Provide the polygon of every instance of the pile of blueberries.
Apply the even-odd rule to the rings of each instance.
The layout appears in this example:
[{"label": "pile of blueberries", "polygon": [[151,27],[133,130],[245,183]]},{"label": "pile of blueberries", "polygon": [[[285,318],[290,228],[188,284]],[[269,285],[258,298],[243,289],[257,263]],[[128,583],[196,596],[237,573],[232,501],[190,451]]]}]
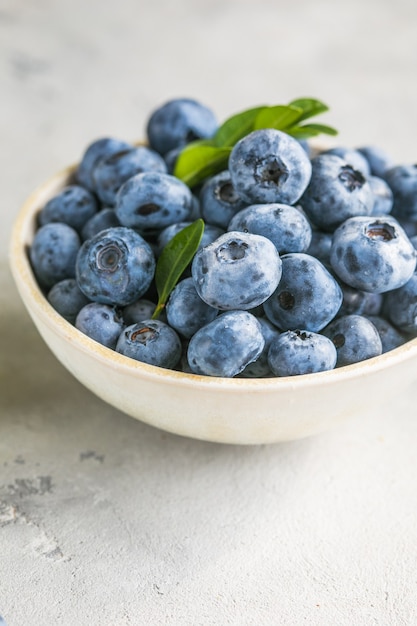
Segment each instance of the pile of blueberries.
[{"label": "pile of blueberries", "polygon": [[[228,169],[206,179],[198,188],[191,189],[172,174],[178,154],[190,141],[212,137],[219,125],[209,108],[191,99],[173,99],[154,111],[147,123],[147,145],[136,146],[114,138],[101,138],[87,147],[72,181],[44,206],[38,215],[38,226],[29,255],[36,278],[51,305],[67,320],[92,339],[124,355],[149,364],[202,375],[226,377],[253,377],[290,376],[328,370],[380,355],[395,348],[417,335],[417,165],[394,165],[383,149],[372,147],[353,149],[341,147],[313,154],[308,144],[275,129],[255,130],[236,143],[230,155]],[[161,317],[152,319],[156,304],[155,266],[162,249],[180,230],[201,217],[206,225],[201,243],[191,263],[171,293]]]}]

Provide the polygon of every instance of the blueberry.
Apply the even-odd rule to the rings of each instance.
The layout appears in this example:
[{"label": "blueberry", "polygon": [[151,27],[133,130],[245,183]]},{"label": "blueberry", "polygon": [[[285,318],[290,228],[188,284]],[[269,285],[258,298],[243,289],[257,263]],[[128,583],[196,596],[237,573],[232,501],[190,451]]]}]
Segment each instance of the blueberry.
[{"label": "blueberry", "polygon": [[386,181],[381,178],[374,176],[368,176],[368,182],[374,195],[374,203],[371,214],[373,216],[381,216],[391,213],[393,206],[393,194]]},{"label": "blueberry", "polygon": [[363,147],[357,148],[357,151],[361,153],[367,160],[370,168],[370,172],[372,176],[382,177],[387,169],[391,168],[394,164],[390,156],[382,149],[378,146],[365,146]]},{"label": "blueberry", "polygon": [[332,234],[321,231],[322,230],[312,229],[312,234],[311,241],[306,253],[319,259],[323,264],[328,265],[330,264],[330,254],[332,242]]},{"label": "blueberry", "polygon": [[129,228],[117,227],[102,231],[92,238],[83,243],[77,257],[76,270],[77,281],[81,289],[90,300],[106,304],[125,306],[131,304],[145,294],[153,278],[155,270],[155,259],[149,244],[137,233]]},{"label": "blueberry", "polygon": [[336,348],[331,340],[320,334],[308,331],[296,329],[287,331],[281,334],[272,341],[268,353],[268,363],[273,373],[277,376],[290,376],[314,373],[334,369],[336,364],[337,356]]},{"label": "blueberry", "polygon": [[184,337],[189,338],[200,328],[205,325],[214,320],[218,313],[218,310],[205,303],[198,294],[192,278],[186,278],[178,283],[170,295],[166,308],[166,314],[169,325]]},{"label": "blueberry", "polygon": [[[160,254],[169,241],[179,232],[192,223],[193,222],[179,222],[166,227],[159,233],[157,242],[158,244],[158,252]],[[221,235],[225,233],[222,229],[210,224],[205,224],[204,231],[199,245],[199,249],[202,248],[216,240]]]},{"label": "blueberry", "polygon": [[247,378],[260,378],[272,376],[272,372],[268,362],[268,354],[269,348],[272,342],[280,333],[276,327],[264,317],[257,317],[258,321],[260,325],[262,334],[265,341],[264,347],[257,359],[245,367],[239,376]]},{"label": "blueberry", "polygon": [[80,239],[76,231],[71,227],[62,223],[50,223],[41,227],[36,233],[33,240],[30,252],[30,258],[34,272],[41,286],[48,288],[53,286],[56,283],[66,278],[71,278],[75,277],[75,266],[77,254],[81,244]]},{"label": "blueberry", "polygon": [[232,183],[229,170],[226,170],[206,180],[201,190],[199,195],[201,206],[201,214],[203,218],[207,223],[226,229],[232,217],[239,211],[244,208],[247,204],[237,193]]},{"label": "blueberry", "polygon": [[200,218],[202,218],[200,201],[198,195],[193,194],[192,197],[192,208],[191,213],[189,217],[190,221],[194,221]]},{"label": "blueberry", "polygon": [[74,324],[77,315],[82,308],[89,303],[88,299],[79,288],[75,278],[68,278],[56,283],[47,294],[47,298],[52,307],[65,319],[71,323]]},{"label": "blueberry", "polygon": [[321,153],[322,154],[328,154],[337,156],[341,158],[355,170],[362,173],[363,177],[368,177],[370,174],[370,167],[369,163],[367,159],[362,153],[357,150],[350,148],[340,146],[338,147],[332,148]]},{"label": "blueberry", "polygon": [[416,265],[416,251],[397,220],[390,216],[386,216],[382,218],[366,217],[357,217],[346,220],[334,233],[331,251],[331,265],[338,276],[347,284],[358,289],[375,293],[381,293],[395,289],[407,282],[413,273]]},{"label": "blueberry", "polygon": [[221,236],[212,243],[201,249],[197,252],[193,260],[191,269],[196,288],[199,295],[209,306],[223,310],[239,309],[248,310],[261,304],[275,291],[281,276],[281,261],[278,253],[272,242],[264,237],[248,233],[230,232]]},{"label": "blueberry", "polygon": [[156,248],[158,256],[160,255],[163,249],[173,238],[176,235],[182,230],[188,226],[192,224],[192,221],[179,221],[167,226],[157,233],[157,244]]},{"label": "blueberry", "polygon": [[181,152],[184,146],[180,146],[171,150],[164,155],[164,159],[166,166],[168,175],[169,174],[173,174],[175,169],[176,164],[178,157]]},{"label": "blueberry", "polygon": [[312,151],[311,147],[307,140],[299,139],[298,140],[299,144],[300,144],[308,156],[311,157]]},{"label": "blueberry", "polygon": [[399,165],[391,168],[384,173],[384,180],[387,182],[393,193],[394,201],[392,215],[402,220],[408,220],[417,221],[417,164],[411,165]]},{"label": "blueberry", "polygon": [[121,226],[121,225],[113,208],[104,208],[88,220],[84,225],[81,231],[82,240],[90,239],[103,230],[110,228]]},{"label": "blueberry", "polygon": [[374,196],[370,186],[363,174],[355,169],[338,156],[329,154],[322,154],[312,159],[312,171],[311,180],[300,202],[307,215],[320,230],[331,232],[348,218],[359,215],[370,215],[374,205]]},{"label": "blueberry", "polygon": [[193,99],[179,98],[167,102],[153,112],[149,119],[147,127],[147,134],[150,147],[163,155],[176,148],[182,147],[194,140],[209,138],[216,132],[218,124],[215,115],[210,109]]},{"label": "blueberry", "polygon": [[344,281],[339,280],[340,285],[343,293],[343,301],[338,313],[339,316],[343,316],[353,314],[362,314],[362,312],[366,298],[366,292],[362,291],[350,286],[343,282]]},{"label": "blueberry", "polygon": [[101,138],[91,143],[87,148],[83,155],[80,163],[76,172],[76,179],[79,184],[91,191],[95,190],[94,180],[92,176],[95,168],[101,159],[108,157],[118,152],[132,148],[131,144],[114,138]]},{"label": "blueberry", "polygon": [[305,252],[311,243],[312,230],[309,222],[302,212],[294,207],[282,204],[263,204],[261,205],[251,205],[238,212],[231,220],[228,227],[228,231],[242,231],[265,236],[273,242],[280,254],[291,252]]},{"label": "blueberry", "polygon": [[367,317],[374,325],[379,333],[382,345],[382,353],[388,352],[404,344],[406,339],[394,326],[383,317],[376,315],[368,315]]},{"label": "blueberry", "polygon": [[383,310],[384,314],[400,331],[408,333],[414,336],[417,335],[417,272],[415,272],[406,284],[399,288],[385,294],[384,299]]},{"label": "blueberry", "polygon": [[376,316],[380,314],[382,310],[383,302],[383,294],[367,293],[366,292],[366,296],[363,309],[361,314],[367,316]]},{"label": "blueberry", "polygon": [[261,203],[274,203],[293,204],[297,202],[304,192],[310,180],[311,174],[311,161],[297,140],[283,132],[273,129],[262,129],[249,134],[236,143],[232,151],[229,160],[229,167],[232,183],[238,194],[250,204]]},{"label": "blueberry", "polygon": [[146,172],[134,176],[124,183],[118,192],[116,204],[116,214],[121,223],[125,226],[141,230],[160,229],[177,222],[189,220],[193,207],[193,197],[189,188],[180,180],[170,175],[156,172]]},{"label": "blueberry", "polygon": [[182,346],[182,351],[180,360],[177,364],[176,369],[181,372],[189,374],[193,374],[193,373],[188,363],[187,355],[189,343],[189,339],[182,338],[181,342]]},{"label": "blueberry", "polygon": [[153,171],[166,173],[167,169],[163,158],[156,152],[144,146],[137,147],[118,152],[100,160],[93,172],[93,178],[95,185],[96,192],[102,203],[110,206],[114,206],[116,202],[116,195],[123,183],[133,176],[140,173]]},{"label": "blueberry", "polygon": [[65,223],[79,232],[85,223],[96,214],[98,208],[95,196],[87,190],[78,185],[68,185],[52,198],[48,201],[39,214],[39,224],[42,226],[48,223],[55,222],[60,222]]},{"label": "blueberry", "polygon": [[267,301],[263,303],[265,313],[269,320],[283,331],[302,329],[314,332],[318,332],[336,316],[342,303],[342,290],[337,282],[321,262],[317,259],[304,253],[289,253],[281,257],[282,265],[282,277],[276,290]]},{"label": "blueberry", "polygon": [[114,349],[120,334],[124,327],[123,319],[116,307],[93,302],[86,305],[79,312],[76,318],[75,323],[76,328],[89,337],[109,348]]},{"label": "blueberry", "polygon": [[262,352],[265,342],[260,325],[256,317],[246,311],[229,311],[222,314],[196,332],[190,340],[187,356],[189,365],[192,371],[197,374],[212,376],[233,377],[242,372],[249,364],[257,359]]},{"label": "blueberry", "polygon": [[362,291],[348,285],[342,281],[338,280],[342,289],[343,295],[343,300],[341,308],[339,309],[338,316],[353,314],[364,315],[375,315],[379,313],[382,307],[383,298],[382,294]]},{"label": "blueberry", "polygon": [[128,357],[152,365],[172,369],[176,366],[181,357],[182,349],[181,342],[176,332],[166,324],[159,320],[152,320],[148,319],[127,327],[121,334],[116,345],[116,351]]},{"label": "blueberry", "polygon": [[400,219],[399,221],[402,227],[407,235],[410,239],[410,241],[413,237],[417,236],[417,221],[407,220]]},{"label": "blueberry", "polygon": [[382,343],[378,332],[376,328],[368,318],[358,315],[347,315],[334,320],[323,330],[323,334],[333,341],[337,351],[337,367],[353,364],[373,357],[378,356],[382,353]]},{"label": "blueberry", "polygon": [[125,321],[126,325],[131,325],[151,318],[154,312],[156,307],[155,303],[145,298],[142,298],[131,304],[123,308],[122,314]]}]

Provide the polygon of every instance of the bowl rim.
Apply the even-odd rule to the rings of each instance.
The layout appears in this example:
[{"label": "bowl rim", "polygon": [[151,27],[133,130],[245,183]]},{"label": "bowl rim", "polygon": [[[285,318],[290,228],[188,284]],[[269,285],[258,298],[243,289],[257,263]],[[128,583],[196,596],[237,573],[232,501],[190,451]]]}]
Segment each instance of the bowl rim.
[{"label": "bowl rim", "polygon": [[173,370],[147,364],[125,356],[97,342],[85,335],[55,311],[38,285],[31,267],[28,253],[29,235],[36,225],[35,218],[41,207],[40,198],[46,198],[52,189],[69,183],[79,164],[73,164],[60,170],[37,187],[26,199],[17,214],[12,229],[9,250],[9,263],[13,278],[30,315],[31,310],[27,303],[29,300],[34,311],[53,326],[55,331],[62,335],[83,352],[88,353],[106,365],[114,364],[120,371],[136,372],[146,379],[161,382],[161,378],[169,385],[190,387],[194,389],[205,388],[238,391],[248,391],[257,393],[292,389],[295,393],[298,388],[312,387],[313,389],[322,385],[337,384],[342,380],[347,380],[375,373],[417,356],[417,337],[407,341],[402,345],[381,355],[353,364],[322,372],[283,377],[253,378],[236,377],[230,378],[211,376],[206,376]]}]

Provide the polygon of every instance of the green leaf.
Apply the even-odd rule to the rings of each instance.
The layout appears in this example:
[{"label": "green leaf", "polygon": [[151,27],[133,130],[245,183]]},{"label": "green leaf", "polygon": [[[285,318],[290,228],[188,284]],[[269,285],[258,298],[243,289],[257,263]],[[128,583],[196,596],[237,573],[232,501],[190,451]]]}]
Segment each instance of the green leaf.
[{"label": "green leaf", "polygon": [[303,113],[302,109],[293,106],[277,105],[278,106],[265,107],[261,110],[256,118],[254,129],[257,130],[268,128],[273,128],[279,130],[284,130],[300,120]]},{"label": "green leaf", "polygon": [[308,98],[300,98],[302,99],[293,100],[289,105],[302,109],[303,113],[302,114],[298,121],[302,121],[309,118],[314,116],[325,112],[329,110],[328,106],[322,102],[316,99]]},{"label": "green leaf", "polygon": [[197,141],[188,144],[179,155],[174,170],[174,174],[191,188],[202,182],[207,178],[227,169],[229,157],[232,149],[238,141],[254,130],[259,130],[265,128],[274,128],[285,132],[299,139],[314,137],[322,133],[330,135],[336,135],[338,131],[328,126],[316,124],[300,125],[303,120],[328,110],[327,105],[317,99],[309,98],[302,98],[293,101],[288,105],[266,106],[255,107],[239,113],[227,119],[219,128],[212,139]]},{"label": "green leaf", "polygon": [[177,233],[167,244],[163,249],[156,266],[155,276],[155,280],[158,296],[158,301],[157,306],[151,318],[156,319],[164,308],[171,292],[177,283],[186,268],[194,256],[199,246],[204,230],[204,223],[202,219],[198,219]]},{"label": "green leaf", "polygon": [[227,119],[218,129],[213,138],[215,145],[219,147],[230,147],[236,145],[234,144],[253,130],[255,121],[260,111],[262,111],[265,107],[260,106],[255,108],[249,109],[235,115]]},{"label": "green leaf", "polygon": [[218,147],[213,145],[209,142],[196,142],[187,146],[180,154],[176,162],[173,175],[180,179],[190,187],[192,187],[203,181],[207,177],[212,176],[227,168],[229,155],[232,149],[231,147]]},{"label": "green leaf", "polygon": [[321,134],[326,134],[332,136],[336,136],[338,133],[338,131],[332,127],[320,124],[304,124],[306,125],[296,126],[292,127],[285,132],[298,139],[306,139],[317,136]]}]

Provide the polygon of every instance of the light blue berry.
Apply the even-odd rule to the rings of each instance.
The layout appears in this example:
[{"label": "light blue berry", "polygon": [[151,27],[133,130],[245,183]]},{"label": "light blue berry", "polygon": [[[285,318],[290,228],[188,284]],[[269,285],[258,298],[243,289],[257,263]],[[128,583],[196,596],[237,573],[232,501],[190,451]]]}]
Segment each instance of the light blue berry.
[{"label": "light blue berry", "polygon": [[196,332],[190,340],[187,356],[190,367],[193,373],[210,376],[233,377],[241,373],[249,364],[257,359],[263,350],[265,341],[257,318],[246,311],[229,311],[222,314],[213,321]]},{"label": "light blue berry", "polygon": [[230,232],[221,236],[212,243],[199,250],[194,257],[192,264],[192,274],[198,294],[208,305],[221,310],[229,310],[236,309],[249,310],[263,303],[275,290],[281,277],[281,260],[274,244],[268,239],[262,236],[248,233]]},{"label": "light blue berry", "polygon": [[229,159],[229,168],[232,184],[237,192],[248,204],[271,203],[295,204],[303,194],[310,180],[311,174],[311,163],[309,157],[298,141],[281,131],[273,129],[261,129],[248,134],[234,146]]}]

